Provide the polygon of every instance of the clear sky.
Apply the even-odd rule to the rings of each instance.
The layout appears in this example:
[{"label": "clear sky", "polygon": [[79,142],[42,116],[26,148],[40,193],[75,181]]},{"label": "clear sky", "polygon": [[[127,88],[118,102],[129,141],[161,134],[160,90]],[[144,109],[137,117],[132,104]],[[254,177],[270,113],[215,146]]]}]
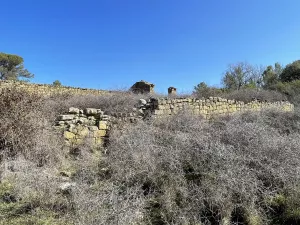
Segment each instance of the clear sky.
[{"label": "clear sky", "polygon": [[32,82],[41,83],[51,83],[55,80],[60,80],[63,85],[103,89],[109,89],[130,87],[133,83],[142,79],[154,83],[158,92],[165,92],[169,86],[176,86],[181,93],[191,91],[195,85],[203,81],[211,85],[219,85],[221,77],[228,64],[240,61],[246,61],[250,63],[267,65],[279,62],[286,64],[300,58],[300,0],[116,0],[3,0],[0,5],[1,11],[0,52],[22,55],[25,60],[25,65],[35,76]]}]

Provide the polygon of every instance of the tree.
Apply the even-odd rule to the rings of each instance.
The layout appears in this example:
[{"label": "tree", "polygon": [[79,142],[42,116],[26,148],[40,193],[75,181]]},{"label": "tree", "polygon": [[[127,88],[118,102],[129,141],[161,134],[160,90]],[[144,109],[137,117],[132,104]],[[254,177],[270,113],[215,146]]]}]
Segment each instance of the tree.
[{"label": "tree", "polygon": [[61,82],[59,80],[56,80],[51,84],[56,87],[62,86]]},{"label": "tree", "polygon": [[223,92],[223,90],[219,88],[213,87],[209,87],[205,82],[201,82],[201,83],[194,87],[194,95],[195,95],[200,98],[205,98],[217,96],[221,95]]},{"label": "tree", "polygon": [[24,62],[23,58],[17,55],[14,55],[3,53],[0,52],[0,80],[17,80],[20,78],[32,78],[35,76],[26,69],[24,67],[23,62]]},{"label": "tree", "polygon": [[263,85],[264,88],[267,89],[276,89],[276,85],[279,81],[279,78],[283,70],[281,65],[279,63],[275,63],[275,67],[271,66],[271,65],[266,68],[262,75]]},{"label": "tree", "polygon": [[226,89],[235,90],[239,90],[244,87],[253,88],[260,86],[261,82],[262,67],[256,66],[251,65],[245,62],[237,62],[239,63],[229,65],[222,80],[223,85]]},{"label": "tree", "polygon": [[282,72],[280,76],[280,80],[283,82],[290,82],[295,80],[299,80],[300,78],[300,60],[297,60],[292,63],[287,65]]}]

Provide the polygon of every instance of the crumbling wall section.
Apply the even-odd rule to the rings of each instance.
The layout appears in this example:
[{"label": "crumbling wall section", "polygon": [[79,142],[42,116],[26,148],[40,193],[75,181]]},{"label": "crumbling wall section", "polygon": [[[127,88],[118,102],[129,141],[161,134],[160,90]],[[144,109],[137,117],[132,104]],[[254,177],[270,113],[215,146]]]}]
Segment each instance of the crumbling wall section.
[{"label": "crumbling wall section", "polygon": [[211,119],[215,117],[234,115],[234,114],[248,111],[253,112],[261,111],[267,109],[276,109],[282,111],[290,112],[294,110],[294,105],[286,101],[276,102],[273,103],[254,100],[248,103],[233,100],[229,100],[217,97],[211,97],[208,99],[182,98],[173,99],[163,98],[149,98],[148,100],[140,99],[131,113],[125,112],[112,112],[107,115],[100,109],[91,108],[81,109],[71,107],[66,114],[58,116],[55,126],[55,128],[62,131],[67,145],[70,146],[74,146],[83,143],[84,141],[88,141],[96,146],[102,146],[106,144],[109,137],[109,133],[111,129],[120,129],[120,124],[136,123],[139,120],[143,120],[147,118],[154,118],[172,115],[182,112],[188,112],[202,117],[206,119]]}]

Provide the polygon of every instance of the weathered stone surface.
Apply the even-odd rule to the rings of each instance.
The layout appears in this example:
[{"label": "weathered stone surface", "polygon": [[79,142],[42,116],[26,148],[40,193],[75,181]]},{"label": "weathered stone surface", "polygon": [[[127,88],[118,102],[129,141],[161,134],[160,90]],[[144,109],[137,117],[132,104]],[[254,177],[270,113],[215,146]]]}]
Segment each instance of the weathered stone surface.
[{"label": "weathered stone surface", "polygon": [[175,96],[177,93],[177,89],[174,87],[169,87],[168,90],[168,94],[171,95]]},{"label": "weathered stone surface", "polygon": [[144,99],[139,99],[139,105],[146,105],[147,103],[148,102]]},{"label": "weathered stone surface", "polygon": [[151,93],[154,92],[154,87],[155,85],[148,82],[141,80],[143,81],[137,82],[129,89],[134,93],[139,94]]},{"label": "weathered stone surface", "polygon": [[87,128],[91,131],[94,131],[98,130],[98,127],[96,126],[90,126]]},{"label": "weathered stone surface", "polygon": [[106,121],[99,121],[99,126],[97,127],[101,130],[107,130],[108,128],[108,122]]},{"label": "weathered stone surface", "polygon": [[74,107],[70,107],[69,109],[69,113],[74,114],[79,114],[80,110],[79,109]]},{"label": "weathered stone surface", "polygon": [[61,121],[65,121],[72,120],[74,119],[74,115],[59,115],[57,119],[57,120]]},{"label": "weathered stone surface", "polygon": [[86,108],[84,111],[85,114],[88,115],[97,115],[97,111],[98,112],[96,108]]},{"label": "weathered stone surface", "polygon": [[68,140],[74,139],[75,138],[75,134],[68,131],[65,131],[64,134],[64,138]]},{"label": "weathered stone surface", "polygon": [[105,137],[107,133],[106,130],[97,130],[93,132],[95,138],[100,137]]}]

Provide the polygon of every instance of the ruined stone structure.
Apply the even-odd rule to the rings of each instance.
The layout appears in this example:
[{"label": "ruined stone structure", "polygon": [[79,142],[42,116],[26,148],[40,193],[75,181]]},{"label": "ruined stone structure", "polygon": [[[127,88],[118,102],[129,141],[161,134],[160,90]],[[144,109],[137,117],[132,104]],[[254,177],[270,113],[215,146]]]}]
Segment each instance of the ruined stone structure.
[{"label": "ruined stone structure", "polygon": [[151,83],[141,80],[141,81],[135,83],[130,89],[133,93],[139,94],[143,94],[152,93],[154,92],[154,87],[155,85]]},{"label": "ruined stone structure", "polygon": [[168,90],[168,95],[175,96],[177,95],[177,89],[174,87],[169,87]]},{"label": "ruined stone structure", "polygon": [[286,101],[270,103],[268,102],[261,102],[257,100],[247,103],[233,100],[229,100],[217,97],[211,97],[207,99],[181,98],[173,99],[163,98],[140,99],[131,113],[111,112],[110,115],[105,115],[100,109],[88,108],[83,110],[76,108],[70,108],[66,114],[58,116],[55,127],[63,131],[64,136],[66,143],[70,146],[79,144],[85,141],[89,141],[96,145],[103,145],[108,139],[110,129],[117,129],[116,126],[119,122],[125,123],[131,123],[148,118],[156,118],[180,113],[189,113],[200,116],[206,119],[212,119],[219,116],[227,116],[246,111],[255,112],[270,109],[275,109],[288,112],[294,110],[294,105]]},{"label": "ruined stone structure", "polygon": [[95,146],[100,146],[104,145],[106,141],[108,136],[108,132],[110,128],[109,125],[109,116],[105,115],[100,109],[88,108],[82,110],[77,108],[71,107],[66,114],[58,116],[56,123],[55,128],[63,132],[67,147],[68,146],[72,146],[80,144],[86,141],[90,142]]}]

